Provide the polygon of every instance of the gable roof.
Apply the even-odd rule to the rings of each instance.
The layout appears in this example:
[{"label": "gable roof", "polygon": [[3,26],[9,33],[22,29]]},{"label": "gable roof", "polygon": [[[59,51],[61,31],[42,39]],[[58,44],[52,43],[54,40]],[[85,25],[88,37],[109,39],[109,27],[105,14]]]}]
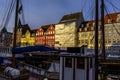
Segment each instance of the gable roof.
[{"label": "gable roof", "polygon": [[23,24],[22,30],[22,34],[25,34],[27,30],[31,31],[29,26],[30,25],[26,24],[24,26]]},{"label": "gable roof", "polygon": [[6,26],[5,28],[4,26],[1,30],[1,32],[4,32],[2,33],[7,32]]},{"label": "gable roof", "polygon": [[49,25],[44,25],[40,27],[45,31],[47,31],[47,29],[51,26]]},{"label": "gable roof", "polygon": [[112,21],[112,23],[116,23],[117,21],[117,15],[120,14],[120,12],[116,13],[107,14],[105,17],[105,24],[108,24],[108,20],[111,19]]},{"label": "gable roof", "polygon": [[77,20],[81,17],[83,17],[82,12],[76,12],[78,13],[73,13],[65,15],[64,15],[60,21],[61,22],[59,23],[68,21],[73,20]]},{"label": "gable roof", "polygon": [[32,34],[37,32],[37,29],[33,29],[35,30],[31,30],[31,34]]}]

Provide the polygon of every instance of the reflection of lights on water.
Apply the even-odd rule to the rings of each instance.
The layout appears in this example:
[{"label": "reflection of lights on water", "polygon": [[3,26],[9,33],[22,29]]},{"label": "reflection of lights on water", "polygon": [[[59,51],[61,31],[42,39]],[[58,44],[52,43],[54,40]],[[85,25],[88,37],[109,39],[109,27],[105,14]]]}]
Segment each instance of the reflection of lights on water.
[{"label": "reflection of lights on water", "polygon": [[48,80],[48,78],[44,78],[44,80]]}]

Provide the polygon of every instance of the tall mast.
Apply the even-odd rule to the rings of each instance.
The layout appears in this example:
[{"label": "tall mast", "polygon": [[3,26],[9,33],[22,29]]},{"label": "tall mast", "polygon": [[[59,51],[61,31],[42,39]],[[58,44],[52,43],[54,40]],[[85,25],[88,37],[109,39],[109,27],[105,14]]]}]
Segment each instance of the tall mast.
[{"label": "tall mast", "polygon": [[[13,50],[16,46],[16,35],[17,29],[18,17],[18,12],[19,4],[19,0],[16,0],[16,6],[15,15],[15,19],[14,30],[13,34],[14,33],[13,46]],[[13,61],[12,62],[12,66],[15,67],[15,54],[12,49],[12,57]]]},{"label": "tall mast", "polygon": [[98,0],[96,0],[95,3],[96,8],[95,11],[96,9],[95,14],[95,80],[98,80],[98,10],[99,12],[98,8],[99,10],[98,5]]},{"label": "tall mast", "polygon": [[104,0],[101,0],[101,22],[102,34],[102,58],[104,62],[106,57],[105,52],[105,38],[104,25]]}]

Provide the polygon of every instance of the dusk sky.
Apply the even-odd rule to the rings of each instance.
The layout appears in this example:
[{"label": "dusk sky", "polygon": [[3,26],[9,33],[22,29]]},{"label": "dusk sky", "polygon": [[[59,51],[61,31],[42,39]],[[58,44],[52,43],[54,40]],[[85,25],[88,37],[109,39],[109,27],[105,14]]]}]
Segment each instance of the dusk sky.
[{"label": "dusk sky", "polygon": [[[82,10],[83,13],[86,20],[89,19],[93,19],[95,7],[94,2],[96,0],[22,0],[23,7],[25,19],[25,23],[30,25],[31,29],[36,29],[40,27],[42,25],[53,24],[57,24],[64,15],[72,13],[79,12]],[[120,8],[119,3],[120,5],[120,0],[105,0],[105,2],[108,12],[120,12]],[[2,24],[3,15],[5,14],[9,4],[10,4],[11,0],[0,0],[0,27]],[[14,24],[14,12],[15,14],[14,10],[10,18],[9,23],[7,26],[7,30],[11,32],[12,32]]]}]

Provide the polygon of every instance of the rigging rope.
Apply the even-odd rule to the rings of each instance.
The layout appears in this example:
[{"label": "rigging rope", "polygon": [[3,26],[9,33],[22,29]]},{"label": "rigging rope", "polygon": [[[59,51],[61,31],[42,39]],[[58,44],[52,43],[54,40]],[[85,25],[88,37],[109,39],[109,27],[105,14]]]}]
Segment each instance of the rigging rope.
[{"label": "rigging rope", "polygon": [[15,5],[15,2],[17,1],[14,0],[12,4],[11,5],[6,18],[5,22],[4,27],[7,27],[8,24],[13,10]]},{"label": "rigging rope", "polygon": [[[114,27],[116,31],[119,36],[120,36],[120,33],[118,29],[116,28],[114,23],[112,23],[113,27],[113,29]],[[110,13],[107,11],[110,11],[106,9],[108,8],[105,6],[105,10],[107,14],[108,14]],[[109,15],[108,16],[109,20],[110,19],[114,17],[112,14],[111,16]],[[118,26],[118,24],[115,25]]]},{"label": "rigging rope", "polygon": [[7,15],[9,8],[13,2],[14,1],[12,0],[12,2],[9,3],[7,8],[5,12],[1,21],[1,26],[0,27],[3,28],[3,25],[5,21],[5,19]]},{"label": "rigging rope", "polygon": [[[115,3],[114,5],[111,1],[108,0],[108,2],[112,7],[115,12],[115,8],[117,11],[120,11],[120,7],[119,9],[116,5],[115,7]],[[120,2],[119,0],[118,3]]]},{"label": "rigging rope", "polygon": [[23,24],[25,24],[25,20],[23,7],[22,0],[20,0],[20,7],[22,7],[21,11],[21,15]]},{"label": "rigging rope", "polygon": [[5,16],[3,17],[1,26],[2,28],[7,26],[9,20],[14,7],[15,1],[16,0],[12,0],[6,11],[7,12],[3,15]]}]

